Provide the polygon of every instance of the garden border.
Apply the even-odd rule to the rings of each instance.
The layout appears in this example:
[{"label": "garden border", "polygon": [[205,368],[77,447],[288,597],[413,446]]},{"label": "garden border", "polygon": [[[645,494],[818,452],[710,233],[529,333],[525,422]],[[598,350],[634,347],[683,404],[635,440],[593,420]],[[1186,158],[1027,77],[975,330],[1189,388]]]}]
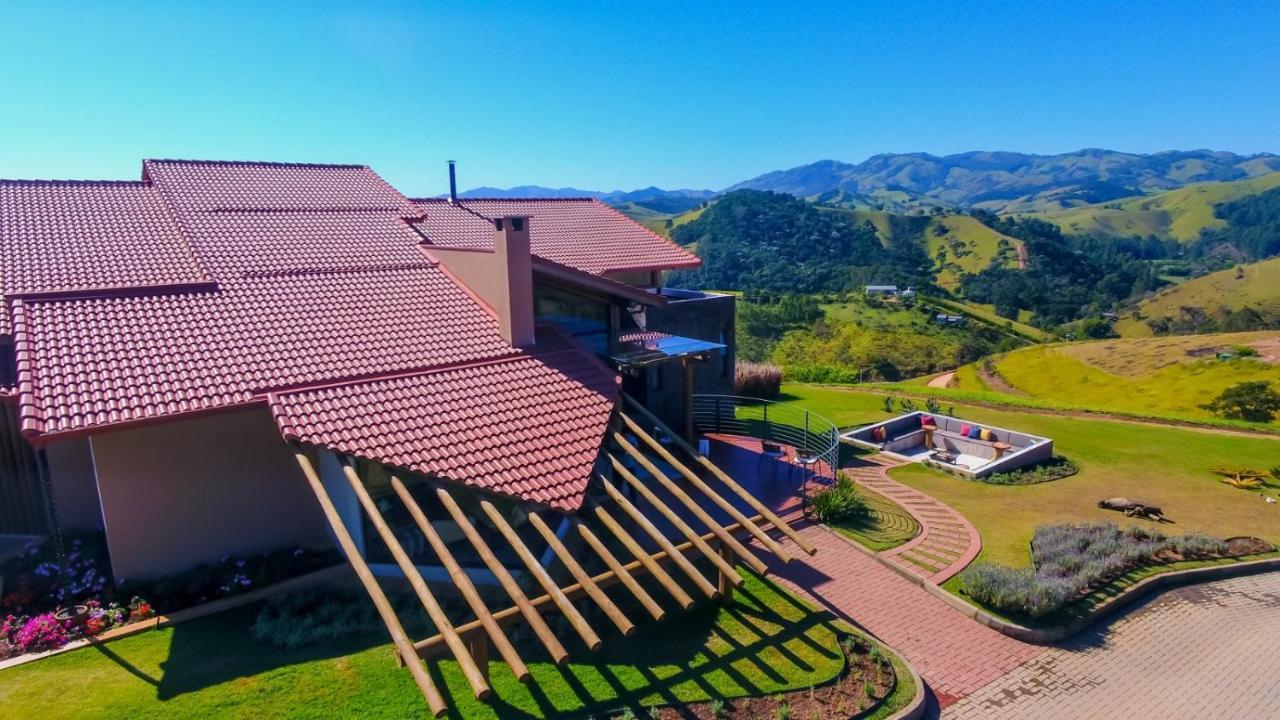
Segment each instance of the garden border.
[{"label": "garden border", "polygon": [[882,558],[876,553],[829,527],[822,525],[824,529],[893,570],[901,576],[929,592],[971,619],[1017,640],[1038,645],[1049,645],[1065,639],[1122,610],[1137,601],[1158,591],[1180,586],[1276,570],[1280,570],[1280,557],[1158,573],[1142,579],[1095,607],[1082,617],[1065,625],[1040,628],[1027,627],[1001,618],[954,594]]},{"label": "garden border", "polygon": [[281,592],[305,588],[324,582],[344,579],[351,571],[351,567],[343,563],[284,580],[277,583],[241,594],[182,609],[166,615],[160,615],[107,630],[94,637],[77,639],[57,649],[36,653],[30,653],[0,661],[0,671],[61,654],[103,643],[149,630],[161,628],[255,603]]}]

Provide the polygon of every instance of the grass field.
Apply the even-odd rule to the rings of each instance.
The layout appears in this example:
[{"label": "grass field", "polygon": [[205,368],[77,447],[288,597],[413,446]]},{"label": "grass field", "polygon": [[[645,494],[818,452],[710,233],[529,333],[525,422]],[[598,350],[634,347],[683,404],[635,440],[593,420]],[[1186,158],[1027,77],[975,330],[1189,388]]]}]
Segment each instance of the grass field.
[{"label": "grass field", "polygon": [[1042,330],[1026,324],[1021,320],[1013,320],[1001,317],[996,314],[992,306],[932,297],[926,297],[926,301],[932,304],[938,305],[961,314],[966,314],[1000,327],[1008,327],[1018,334],[1030,339],[1040,342],[1051,340],[1053,336]]},{"label": "grass field", "polygon": [[[1014,268],[1018,267],[1017,248],[1021,246],[1021,242],[996,231],[967,215],[949,215],[933,219],[925,233],[929,255],[940,268],[936,278],[939,284],[948,288],[955,288],[959,283],[961,273],[976,273],[990,266],[993,260],[1002,258],[1001,266]],[[1008,249],[1001,255],[1001,240]],[[946,262],[938,262],[941,252]]]},{"label": "grass field", "polygon": [[1167,192],[1033,215],[1059,225],[1065,232],[1106,234],[1118,236],[1152,235],[1190,242],[1198,237],[1201,229],[1222,227],[1226,224],[1213,216],[1213,205],[1252,195],[1280,186],[1280,172],[1243,180],[1192,184]]},{"label": "grass field", "polygon": [[[248,607],[0,671],[0,704],[9,716],[34,720],[46,718],[316,718],[339,717],[396,718],[423,717],[426,707],[407,671],[396,667],[386,637],[352,639],[317,648],[285,651],[256,642],[248,633],[255,609]],[[500,661],[489,663],[497,701],[491,704],[476,702],[453,661],[429,663],[437,683],[444,682],[454,718],[542,718],[593,713],[602,718],[623,705],[633,706],[639,716],[648,705],[702,700],[710,697],[758,696],[807,687],[833,678],[843,668],[834,622],[768,582],[746,572],[746,583],[728,608],[709,603],[659,624],[646,625],[631,639],[611,638],[598,654],[571,650],[576,660],[561,670],[547,660],[528,658],[535,681],[522,686]],[[893,696],[895,706],[914,696],[908,678],[906,696]]]},{"label": "grass field", "polygon": [[[1023,567],[1030,563],[1029,542],[1035,527],[1041,523],[1076,521],[1111,521],[1124,526],[1132,521],[1118,513],[1097,509],[1096,501],[1120,495],[1162,507],[1173,523],[1157,526],[1165,534],[1202,532],[1221,537],[1253,535],[1273,543],[1280,542],[1280,506],[1265,503],[1262,493],[1235,489],[1224,484],[1208,471],[1217,466],[1269,468],[1280,464],[1280,438],[1227,435],[1189,429],[1131,424],[1123,422],[987,409],[957,405],[955,411],[961,418],[1053,438],[1056,451],[1080,465],[1079,475],[1038,485],[1008,486],[968,481],[914,464],[892,470],[892,478],[914,487],[957,509],[977,527],[983,539],[982,559]],[[819,386],[785,385],[788,400],[827,417],[844,428],[886,418],[879,395]],[[1266,494],[1277,495],[1280,490],[1271,487]]]},{"label": "grass field", "polygon": [[[1237,269],[1231,268],[1186,281],[1142,301],[1138,308],[1143,318],[1178,317],[1181,307],[1199,307],[1211,313],[1221,307],[1237,310],[1247,307],[1280,313],[1280,257],[1242,266],[1244,277],[1237,277]],[[1153,334],[1144,320],[1136,320],[1126,315],[1116,323],[1116,332],[1125,337],[1145,337]]]},{"label": "grass field", "polygon": [[[1246,345],[1280,337],[1275,331],[1100,341],[1036,346],[1011,352],[994,361],[995,369],[1016,394],[1053,405],[1088,408],[1136,415],[1204,421],[1213,420],[1216,416],[1200,407],[1231,386],[1246,381],[1280,382],[1280,365],[1253,358],[1219,360],[1212,354],[1219,348]],[[959,390],[993,391],[972,365],[958,372],[952,387]],[[1209,357],[1195,357],[1192,353],[1207,353]]]}]

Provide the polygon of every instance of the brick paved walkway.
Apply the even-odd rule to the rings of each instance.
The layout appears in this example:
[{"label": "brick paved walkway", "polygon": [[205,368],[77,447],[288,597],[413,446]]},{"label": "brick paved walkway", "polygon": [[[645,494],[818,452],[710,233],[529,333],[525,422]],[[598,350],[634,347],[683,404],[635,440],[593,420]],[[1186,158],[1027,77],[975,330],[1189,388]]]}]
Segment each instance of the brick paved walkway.
[{"label": "brick paved walkway", "polygon": [[1181,588],[1166,592],[1107,627],[1087,632],[1058,648],[1050,649],[1021,667],[944,710],[942,716],[956,720],[1022,718],[1065,720],[1080,718],[1158,718],[1167,719],[1222,718],[1280,718],[1280,574],[1275,572]]},{"label": "brick paved walkway", "polygon": [[920,534],[909,542],[881,553],[881,557],[935,584],[941,584],[965,568],[979,554],[981,547],[980,536],[970,522],[954,509],[919,491],[890,479],[887,475],[888,470],[905,463],[884,455],[857,458],[842,469],[859,484],[892,500],[916,518],[922,528]]},{"label": "brick paved walkway", "polygon": [[813,558],[799,554],[786,566],[774,559],[770,569],[774,578],[813,602],[864,629],[905,655],[922,675],[935,694],[942,708],[1005,675],[1045,649],[1022,643],[971,620],[867,554],[852,546],[848,541],[816,525],[807,525],[800,531],[819,551]]}]

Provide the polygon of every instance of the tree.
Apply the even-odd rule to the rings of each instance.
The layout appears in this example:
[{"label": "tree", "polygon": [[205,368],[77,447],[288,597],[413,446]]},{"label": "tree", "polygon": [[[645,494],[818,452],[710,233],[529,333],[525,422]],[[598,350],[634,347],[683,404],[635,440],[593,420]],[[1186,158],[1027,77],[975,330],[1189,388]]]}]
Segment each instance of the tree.
[{"label": "tree", "polygon": [[1243,420],[1253,422],[1272,422],[1280,408],[1280,395],[1264,381],[1253,381],[1240,383],[1224,390],[1213,402],[1200,406],[1224,418]]}]

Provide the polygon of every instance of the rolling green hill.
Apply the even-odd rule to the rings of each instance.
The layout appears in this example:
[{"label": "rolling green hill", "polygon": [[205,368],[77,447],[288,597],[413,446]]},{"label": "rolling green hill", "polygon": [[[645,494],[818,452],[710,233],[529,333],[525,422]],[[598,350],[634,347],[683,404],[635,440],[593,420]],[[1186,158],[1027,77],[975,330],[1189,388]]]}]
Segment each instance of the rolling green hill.
[{"label": "rolling green hill", "polygon": [[[1020,266],[1021,241],[1003,234],[985,225],[969,215],[957,214],[929,216],[927,224],[922,224],[919,232],[925,243],[928,254],[938,268],[937,283],[952,290],[958,285],[961,272],[976,273],[990,266],[993,260],[999,258],[1001,266],[1013,268]],[[891,213],[873,210],[819,207],[821,211],[841,215],[858,224],[871,223],[882,241],[886,243],[894,238],[895,224]]]},{"label": "rolling green hill", "polygon": [[1280,172],[1237,181],[1198,183],[1166,192],[1055,211],[1031,214],[1056,224],[1069,233],[1110,235],[1114,236],[1149,235],[1189,242],[1196,239],[1202,229],[1225,227],[1225,222],[1214,217],[1214,204],[1235,200],[1280,186]]},{"label": "rolling green hill", "polygon": [[[952,386],[957,389],[1013,394],[1062,406],[1196,420],[1212,419],[1212,414],[1200,407],[1228,387],[1247,380],[1280,383],[1280,367],[1275,354],[1280,346],[1280,332],[1260,332],[1107,340],[1084,343],[1037,345],[1009,353],[992,361],[993,375],[980,362],[960,369]],[[1257,346],[1264,358],[1216,359],[1216,350],[1243,345]]]},{"label": "rolling green hill", "polygon": [[1022,243],[987,226],[967,215],[948,215],[934,218],[925,232],[929,255],[939,269],[937,277],[940,285],[950,288],[957,287],[961,273],[976,273],[990,266],[994,260],[1002,266],[1013,268],[1020,267],[1019,255],[1022,250]]},{"label": "rolling green hill", "polygon": [[[672,229],[694,220],[704,212],[705,208],[701,207],[677,214],[665,213],[631,202],[614,205],[617,210],[656,233],[665,236],[669,236]],[[671,221],[671,228],[667,227],[667,220]]]},{"label": "rolling green hill", "polygon": [[1239,278],[1237,269],[1228,269],[1183,282],[1142,301],[1138,307],[1141,319],[1125,316],[1116,323],[1115,329],[1122,337],[1147,337],[1153,334],[1145,320],[1150,318],[1177,317],[1182,307],[1197,307],[1210,312],[1222,307],[1234,310],[1250,307],[1260,311],[1280,313],[1280,257],[1242,266]]}]

